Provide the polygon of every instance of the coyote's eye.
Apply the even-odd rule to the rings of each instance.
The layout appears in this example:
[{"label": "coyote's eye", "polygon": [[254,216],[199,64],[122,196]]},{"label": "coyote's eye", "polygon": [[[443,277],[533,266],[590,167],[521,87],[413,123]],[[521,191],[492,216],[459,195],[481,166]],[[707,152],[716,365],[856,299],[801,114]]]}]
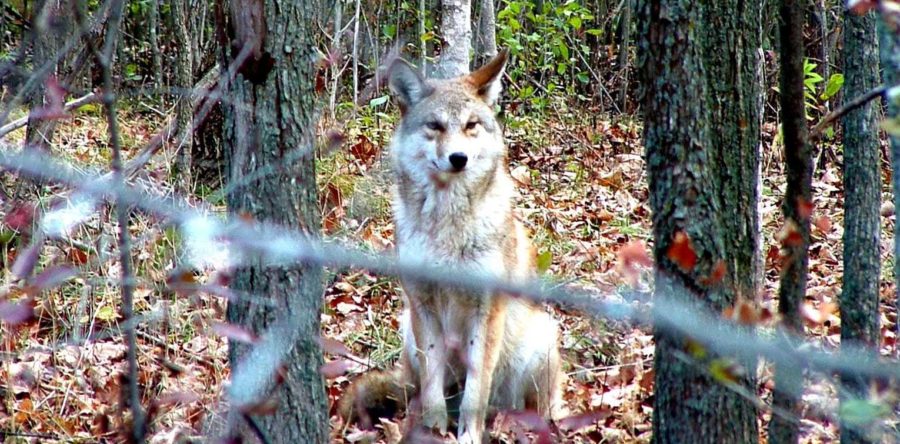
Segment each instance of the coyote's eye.
[{"label": "coyote's eye", "polygon": [[443,127],[439,122],[435,121],[430,121],[425,124],[425,125],[429,130],[436,131],[442,131]]},{"label": "coyote's eye", "polygon": [[466,129],[467,131],[471,131],[473,130],[478,126],[480,122],[476,120],[471,121],[467,122],[465,130]]}]

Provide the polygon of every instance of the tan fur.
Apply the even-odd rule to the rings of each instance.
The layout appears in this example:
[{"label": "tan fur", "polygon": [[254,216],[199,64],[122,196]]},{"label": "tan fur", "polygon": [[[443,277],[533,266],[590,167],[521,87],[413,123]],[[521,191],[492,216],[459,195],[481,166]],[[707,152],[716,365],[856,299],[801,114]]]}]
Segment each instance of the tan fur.
[{"label": "tan fur", "polygon": [[[534,251],[524,228],[515,215],[512,204],[515,191],[509,172],[502,132],[491,108],[500,90],[500,79],[506,59],[505,52],[469,76],[447,80],[425,80],[402,60],[390,67],[390,85],[400,101],[403,116],[392,141],[391,150],[396,181],[394,207],[397,249],[401,260],[443,267],[464,279],[468,273],[484,273],[504,279],[526,279],[534,276]],[[406,305],[401,323],[404,340],[403,373],[394,373],[415,388],[421,409],[418,421],[428,428],[446,431],[449,419],[446,397],[461,390],[457,436],[462,443],[481,443],[487,416],[492,412],[527,408],[555,418],[563,411],[560,389],[563,378],[557,344],[558,326],[543,308],[523,299],[500,293],[470,292],[402,278]],[[454,152],[469,159],[460,172],[449,159]]]}]

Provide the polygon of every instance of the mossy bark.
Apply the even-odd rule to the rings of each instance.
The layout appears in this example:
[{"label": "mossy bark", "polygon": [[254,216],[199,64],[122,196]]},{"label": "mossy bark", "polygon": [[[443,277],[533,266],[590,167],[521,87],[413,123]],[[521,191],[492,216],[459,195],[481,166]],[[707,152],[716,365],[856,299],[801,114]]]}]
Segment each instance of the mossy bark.
[{"label": "mossy bark", "polygon": [[[219,12],[220,41],[225,41],[223,67],[227,67],[242,50],[249,48],[249,59],[240,65],[237,76],[229,92],[229,100],[223,100],[226,154],[232,189],[228,196],[228,206],[232,212],[318,236],[321,224],[317,206],[313,141],[317,114],[315,83],[318,58],[314,38],[317,2],[293,2],[282,0],[231,0],[228,24],[224,11]],[[282,361],[285,379],[272,395],[278,402],[274,415],[259,415],[256,419],[271,442],[296,443],[328,443],[329,425],[324,381],[318,370],[324,361],[318,342],[322,304],[322,267],[303,264],[273,264],[247,254],[243,263],[234,273],[233,288],[268,300],[276,307],[245,299],[230,302],[227,312],[228,321],[262,334],[274,325],[292,324],[295,330],[271,332],[267,338],[275,343],[287,341],[286,347],[289,351]],[[229,357],[234,370],[251,354],[248,346],[231,341]],[[252,181],[246,178],[261,171]]]},{"label": "mossy bark", "polygon": [[[638,70],[642,87],[640,93],[644,115],[644,136],[653,219],[654,253],[657,265],[655,297],[657,301],[675,298],[682,304],[694,304],[703,309],[719,311],[733,303],[734,293],[725,289],[725,285],[712,279],[718,263],[727,257],[722,208],[720,198],[722,187],[720,175],[716,171],[719,154],[713,146],[709,123],[707,73],[704,64],[704,49],[701,43],[702,11],[699,3],[688,0],[640,1],[638,7]],[[757,441],[755,417],[749,416],[746,402],[734,391],[710,378],[707,363],[684,358],[688,341],[665,328],[658,327],[653,331],[656,342],[653,432],[655,443],[741,443]],[[690,267],[669,253],[680,232],[686,235],[696,256],[696,264]]]}]

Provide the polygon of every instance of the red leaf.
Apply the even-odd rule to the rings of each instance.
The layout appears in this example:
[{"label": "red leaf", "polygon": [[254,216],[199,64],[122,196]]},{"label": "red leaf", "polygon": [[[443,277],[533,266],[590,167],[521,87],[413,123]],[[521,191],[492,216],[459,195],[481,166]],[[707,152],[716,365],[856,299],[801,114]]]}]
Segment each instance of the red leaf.
[{"label": "red leaf", "polygon": [[34,319],[35,315],[34,312],[35,302],[33,299],[27,299],[19,302],[5,301],[0,301],[0,320],[11,325],[17,325],[29,322]]},{"label": "red leaf", "polygon": [[803,245],[803,237],[797,224],[792,219],[788,219],[780,232],[775,237],[781,242],[784,247],[795,247]]},{"label": "red leaf", "polygon": [[690,272],[695,266],[697,262],[697,256],[693,247],[690,239],[686,233],[682,231],[678,231],[675,235],[672,243],[667,253],[667,257],[675,263],[683,272]]},{"label": "red leaf", "polygon": [[29,228],[35,215],[35,206],[31,204],[24,204],[16,207],[9,211],[4,218],[4,223],[14,230],[19,231]]},{"label": "red leaf", "polygon": [[809,218],[812,214],[814,209],[814,204],[799,196],[797,203],[797,213],[800,219],[805,220]]},{"label": "red leaf", "polygon": [[347,360],[341,359],[328,362],[320,367],[319,372],[327,379],[332,379],[344,375],[351,367],[351,362]]},{"label": "red leaf", "polygon": [[87,253],[82,250],[78,248],[73,247],[66,250],[66,257],[68,260],[76,265],[82,265],[87,263],[89,259]]},{"label": "red leaf", "polygon": [[244,328],[233,324],[218,322],[211,325],[211,330],[216,334],[238,342],[252,344],[257,342],[258,338],[255,334]]},{"label": "red leaf", "polygon": [[727,267],[723,260],[719,260],[714,266],[711,271],[709,276],[700,282],[707,286],[712,286],[721,282],[725,275],[727,271]]}]

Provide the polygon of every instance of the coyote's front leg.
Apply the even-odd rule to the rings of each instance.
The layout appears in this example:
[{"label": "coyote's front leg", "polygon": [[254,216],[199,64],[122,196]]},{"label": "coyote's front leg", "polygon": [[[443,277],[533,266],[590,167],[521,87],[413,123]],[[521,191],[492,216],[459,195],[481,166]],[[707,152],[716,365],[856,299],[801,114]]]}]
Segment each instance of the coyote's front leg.
[{"label": "coyote's front leg", "polygon": [[427,428],[440,431],[443,435],[447,431],[448,417],[444,388],[447,363],[447,348],[441,333],[440,321],[435,314],[420,304],[413,302],[410,312],[411,320],[411,325],[417,346],[416,353],[419,363],[418,372],[422,410],[421,424]]},{"label": "coyote's front leg", "polygon": [[467,372],[463,397],[460,408],[460,418],[457,436],[460,444],[472,444],[481,443],[491,392],[491,387],[495,370],[499,360],[505,328],[505,299],[496,295],[491,295],[485,298],[477,316],[472,319],[469,328],[470,335],[466,344]]}]

